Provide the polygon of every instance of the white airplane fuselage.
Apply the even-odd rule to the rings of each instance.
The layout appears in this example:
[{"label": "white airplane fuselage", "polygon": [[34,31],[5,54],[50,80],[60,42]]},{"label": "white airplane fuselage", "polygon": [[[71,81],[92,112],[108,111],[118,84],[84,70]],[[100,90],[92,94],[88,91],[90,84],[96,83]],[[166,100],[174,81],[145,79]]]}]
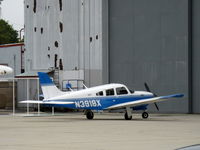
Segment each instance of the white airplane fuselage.
[{"label": "white airplane fuselage", "polygon": [[13,69],[10,67],[2,65],[0,65],[0,75],[5,75],[13,73]]},{"label": "white airplane fuselage", "polygon": [[102,110],[106,109],[109,107],[115,104],[117,104],[132,101],[130,100],[135,100],[155,97],[152,93],[144,91],[134,91],[132,94],[130,91],[125,85],[121,84],[117,84],[113,83],[114,84],[108,84],[89,88],[78,91],[68,92],[62,92],[61,95],[42,100],[45,102],[60,102],[69,101],[74,103],[70,105],[59,104],[57,105],[55,104],[54,106],[58,106],[69,107],[73,109],[83,109]]},{"label": "white airplane fuselage", "polygon": [[129,121],[132,117],[131,112],[133,110],[143,110],[142,117],[144,118],[148,118],[148,113],[144,111],[146,110],[149,104],[158,102],[173,98],[179,98],[183,97],[183,94],[177,94],[162,96],[156,96],[155,94],[151,93],[149,88],[145,84],[147,91],[132,91],[128,89],[125,85],[121,84],[117,84],[115,83],[102,85],[81,90],[77,91],[63,92],[57,88],[53,82],[50,78],[46,73],[38,72],[39,80],[40,78],[40,83],[44,97],[44,101],[38,101],[30,100],[20,102],[22,103],[37,103],[52,107],[64,107],[74,109],[81,109],[85,110],[85,113],[88,119],[93,119],[94,114],[93,114],[92,110],[102,110],[121,109],[125,109],[126,112],[124,118]]}]

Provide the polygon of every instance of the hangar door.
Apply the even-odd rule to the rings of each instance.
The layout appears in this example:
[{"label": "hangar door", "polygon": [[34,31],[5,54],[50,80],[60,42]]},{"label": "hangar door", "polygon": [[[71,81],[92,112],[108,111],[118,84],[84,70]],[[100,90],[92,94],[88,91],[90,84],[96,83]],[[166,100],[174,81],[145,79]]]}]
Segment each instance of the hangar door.
[{"label": "hangar door", "polygon": [[192,105],[192,112],[195,113],[200,113],[200,98],[199,100],[200,94],[199,95],[200,91],[200,1],[198,0],[193,0],[192,3],[192,100],[193,98]]},{"label": "hangar door", "polygon": [[[124,83],[130,88],[136,90],[144,90],[144,82],[148,83],[152,91],[159,95],[162,95],[176,93],[184,93],[185,95],[184,99],[180,100],[168,101],[159,103],[159,105],[161,112],[169,112],[188,113],[188,43],[188,0],[150,0],[128,0],[124,1],[120,0],[109,0],[109,70],[110,68],[109,78],[110,82]],[[153,105],[150,108],[151,111],[156,111]]]}]

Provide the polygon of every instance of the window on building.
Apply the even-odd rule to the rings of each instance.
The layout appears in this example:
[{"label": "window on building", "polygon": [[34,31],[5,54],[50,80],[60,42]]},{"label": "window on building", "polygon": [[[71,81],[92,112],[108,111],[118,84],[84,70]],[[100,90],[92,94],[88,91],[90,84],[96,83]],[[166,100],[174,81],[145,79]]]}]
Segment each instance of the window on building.
[{"label": "window on building", "polygon": [[110,89],[106,90],[106,96],[109,96],[114,95],[114,89]]},{"label": "window on building", "polygon": [[129,94],[128,93],[128,92],[125,87],[118,87],[120,88],[116,88],[116,91],[117,95]]}]

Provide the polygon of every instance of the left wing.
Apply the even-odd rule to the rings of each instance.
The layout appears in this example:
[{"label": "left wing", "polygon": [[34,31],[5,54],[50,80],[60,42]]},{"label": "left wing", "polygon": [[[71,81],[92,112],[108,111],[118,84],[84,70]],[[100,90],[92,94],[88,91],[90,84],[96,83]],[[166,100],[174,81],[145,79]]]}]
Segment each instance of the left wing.
[{"label": "left wing", "polygon": [[28,100],[24,101],[20,101],[20,103],[24,103],[37,104],[74,104],[74,102],[68,101],[62,102],[64,101],[43,101],[31,100]]},{"label": "left wing", "polygon": [[183,94],[176,94],[172,95],[164,96],[149,98],[147,99],[143,99],[127,102],[114,105],[111,106],[106,109],[115,109],[127,107],[131,107],[140,105],[153,103],[157,102],[164,101],[171,98],[180,98],[184,96]]}]

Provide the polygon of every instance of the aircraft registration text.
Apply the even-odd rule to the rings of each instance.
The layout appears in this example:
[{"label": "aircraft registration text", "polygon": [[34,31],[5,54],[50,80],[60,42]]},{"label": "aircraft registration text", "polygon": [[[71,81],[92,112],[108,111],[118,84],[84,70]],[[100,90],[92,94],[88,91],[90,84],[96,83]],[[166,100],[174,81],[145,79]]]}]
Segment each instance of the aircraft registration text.
[{"label": "aircraft registration text", "polygon": [[101,105],[100,100],[86,100],[82,101],[75,101],[75,104],[76,108],[92,107],[101,107]]}]

